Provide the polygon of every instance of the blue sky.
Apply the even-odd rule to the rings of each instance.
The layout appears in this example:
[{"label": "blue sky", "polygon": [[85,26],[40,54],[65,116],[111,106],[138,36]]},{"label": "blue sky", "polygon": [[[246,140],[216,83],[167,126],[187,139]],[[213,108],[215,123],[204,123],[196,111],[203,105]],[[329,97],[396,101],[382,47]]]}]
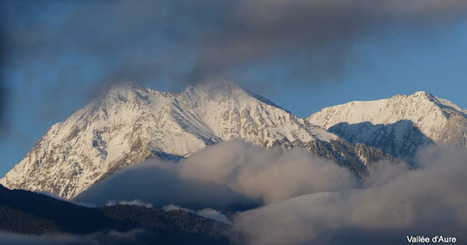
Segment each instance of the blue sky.
[{"label": "blue sky", "polygon": [[452,101],[467,109],[467,17],[467,5],[461,1],[449,0],[443,2],[432,0],[392,1],[365,0],[348,6],[350,1],[332,0],[326,5],[323,0],[313,0],[311,6],[297,0],[286,1],[270,0],[199,2],[180,0],[169,3],[162,1],[141,1],[136,4],[132,1],[86,1],[61,3],[57,1],[3,1],[1,8],[1,38],[2,42],[1,83],[4,89],[4,129],[0,138],[0,176],[2,176],[23,158],[36,141],[55,123],[64,120],[78,109],[84,106],[106,86],[121,79],[129,79],[158,90],[179,92],[187,85],[195,83],[203,76],[214,74],[228,78],[264,96],[301,117],[306,117],[322,108],[355,100],[370,100],[387,98],[397,94],[409,94],[422,90]]}]

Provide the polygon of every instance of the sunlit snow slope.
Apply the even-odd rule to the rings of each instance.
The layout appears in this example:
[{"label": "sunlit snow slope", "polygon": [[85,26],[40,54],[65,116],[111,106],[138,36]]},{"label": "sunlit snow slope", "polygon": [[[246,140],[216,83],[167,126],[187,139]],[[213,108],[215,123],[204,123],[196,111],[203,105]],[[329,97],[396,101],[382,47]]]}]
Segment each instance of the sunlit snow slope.
[{"label": "sunlit snow slope", "polygon": [[410,160],[419,148],[429,144],[448,143],[455,144],[463,148],[467,147],[467,111],[461,108],[450,101],[436,97],[426,92],[417,92],[411,95],[397,95],[392,98],[374,101],[357,101],[326,108],[312,115],[307,119],[310,123],[321,126],[353,143],[364,143],[379,148],[392,155]]},{"label": "sunlit snow slope", "polygon": [[241,88],[233,83],[221,80],[217,80],[189,87],[183,92],[178,94],[155,91],[133,83],[128,83],[113,89],[103,96],[75,113],[64,122],[55,124],[36,144],[22,161],[11,170],[0,182],[7,187],[50,192],[65,198],[73,198],[95,183],[148,158],[155,157],[176,161],[210,145],[235,138],[266,147],[279,147],[286,149],[298,146],[305,148],[319,156],[329,158],[361,175],[367,172],[365,164],[382,156],[381,151],[362,145],[353,146],[346,141],[327,131],[293,115],[264,98]]}]

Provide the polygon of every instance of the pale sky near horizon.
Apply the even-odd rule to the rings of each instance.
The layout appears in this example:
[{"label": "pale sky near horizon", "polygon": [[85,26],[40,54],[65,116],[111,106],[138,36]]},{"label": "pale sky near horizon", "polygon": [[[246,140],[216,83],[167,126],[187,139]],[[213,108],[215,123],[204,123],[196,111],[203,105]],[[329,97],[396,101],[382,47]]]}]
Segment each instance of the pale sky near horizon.
[{"label": "pale sky near horizon", "polygon": [[371,100],[388,98],[396,94],[410,94],[422,90],[452,101],[463,108],[467,108],[467,6],[463,1],[447,0],[443,4],[435,0],[396,1],[395,5],[389,0],[367,0],[349,5],[349,1],[334,0],[324,4],[325,0],[312,0],[310,5],[298,0],[284,1],[274,0],[226,1],[193,3],[183,0],[168,2],[162,1],[99,1],[62,2],[56,1],[5,1],[0,2],[1,83],[3,87],[4,129],[0,137],[0,177],[5,174],[26,155],[29,150],[54,123],[64,120],[74,112],[88,103],[110,81],[129,79],[157,90],[178,92],[207,74],[216,74],[230,79],[267,98],[300,117],[305,117],[325,107],[357,100]]}]

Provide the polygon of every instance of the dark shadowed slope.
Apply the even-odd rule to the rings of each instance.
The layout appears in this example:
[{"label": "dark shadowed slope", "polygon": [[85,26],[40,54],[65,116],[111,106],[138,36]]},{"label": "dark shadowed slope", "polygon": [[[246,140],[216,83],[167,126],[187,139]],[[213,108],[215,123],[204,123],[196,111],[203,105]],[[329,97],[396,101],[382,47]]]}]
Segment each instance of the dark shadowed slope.
[{"label": "dark shadowed slope", "polygon": [[0,185],[0,230],[10,232],[31,235],[66,233],[76,235],[88,234],[100,232],[105,236],[106,232],[113,230],[123,232],[134,230],[142,230],[135,239],[141,244],[229,244],[227,233],[227,226],[221,223],[201,217],[185,211],[177,210],[167,212],[160,209],[129,205],[121,205],[96,208],[89,208],[53,198],[42,194],[21,190],[10,190]]}]

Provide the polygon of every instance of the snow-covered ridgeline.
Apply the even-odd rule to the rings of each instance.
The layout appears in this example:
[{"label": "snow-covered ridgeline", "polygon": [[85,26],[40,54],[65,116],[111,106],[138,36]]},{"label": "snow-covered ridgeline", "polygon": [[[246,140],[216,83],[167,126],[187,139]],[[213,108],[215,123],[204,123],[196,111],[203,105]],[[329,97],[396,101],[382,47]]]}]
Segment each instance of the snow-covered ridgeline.
[{"label": "snow-covered ridgeline", "polygon": [[318,125],[340,136],[353,143],[361,142],[381,149],[396,156],[412,157],[420,147],[435,143],[453,143],[465,148],[467,144],[467,111],[461,108],[450,101],[436,97],[426,92],[421,91],[410,95],[396,95],[391,98],[373,101],[356,101],[345,104],[325,108],[306,119],[311,123]]},{"label": "snow-covered ridgeline", "polygon": [[[344,152],[350,150],[338,145],[345,144],[339,137],[288,112],[261,97],[241,88],[233,83],[221,80],[186,88],[184,92],[177,94],[160,92],[131,83],[114,88],[102,98],[97,99],[74,114],[64,122],[55,124],[37,143],[24,159],[9,172],[0,182],[10,188],[46,191],[67,198],[72,198],[85,190],[95,183],[116,173],[130,166],[141,162],[150,157],[158,157],[175,160],[219,142],[236,138],[267,147],[277,146],[287,148],[302,144],[324,156],[331,156],[337,159],[343,158]],[[359,162],[357,154],[353,151],[350,155],[355,168],[364,170],[363,163]],[[335,145],[338,149],[333,152],[329,152]],[[333,141],[334,146],[326,145]],[[313,144],[309,142],[323,142]]]}]

